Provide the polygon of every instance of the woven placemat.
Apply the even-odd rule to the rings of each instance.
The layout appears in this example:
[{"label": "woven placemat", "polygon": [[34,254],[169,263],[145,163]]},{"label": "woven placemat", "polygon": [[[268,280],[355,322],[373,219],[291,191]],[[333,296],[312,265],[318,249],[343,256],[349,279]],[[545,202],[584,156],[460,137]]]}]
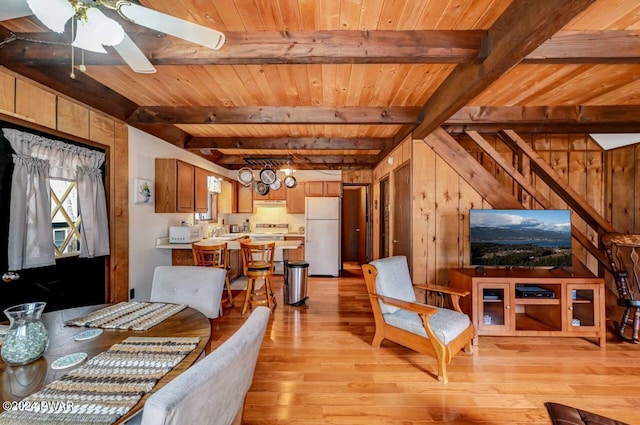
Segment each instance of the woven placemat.
[{"label": "woven placemat", "polygon": [[184,309],[188,306],[184,304],[176,304],[149,302],[122,302],[117,304],[101,309],[78,318],[67,320],[65,324],[71,326],[81,326],[95,328],[133,330],[146,330]]},{"label": "woven placemat", "polygon": [[107,351],[96,356],[83,365],[65,375],[60,379],[49,384],[42,390],[17,403],[15,409],[0,413],[0,424],[15,425],[57,424],[65,425],[86,424],[111,425],[134,407],[145,394],[152,390],[158,381],[178,364],[197,347],[200,338],[160,337],[129,337],[119,344],[115,344]]}]

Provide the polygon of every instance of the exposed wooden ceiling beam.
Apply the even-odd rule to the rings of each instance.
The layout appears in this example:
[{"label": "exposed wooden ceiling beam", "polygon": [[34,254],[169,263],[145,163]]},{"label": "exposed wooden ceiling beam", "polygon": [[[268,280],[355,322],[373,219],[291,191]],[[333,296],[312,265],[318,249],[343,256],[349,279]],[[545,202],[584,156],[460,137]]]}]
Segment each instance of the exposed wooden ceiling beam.
[{"label": "exposed wooden ceiling beam", "polygon": [[172,125],[158,124],[160,125],[138,124],[135,127],[149,134],[153,135],[174,145],[183,149],[187,143],[191,140],[192,136],[179,128],[179,127]]},{"label": "exposed wooden ceiling beam", "polygon": [[558,31],[572,19],[596,0],[515,0],[511,4],[489,29],[488,34],[491,44],[489,54],[482,64],[464,64],[458,65],[424,105],[424,114],[423,122],[414,129],[414,137],[420,139],[425,137],[453,115],[508,70],[515,65]]},{"label": "exposed wooden ceiling beam", "polygon": [[219,107],[197,106],[193,107],[173,106],[141,106],[126,121],[131,124],[241,124],[315,124],[404,124],[409,123],[416,124],[420,123],[421,107],[342,107],[336,108],[322,107],[288,106],[277,107],[269,106],[245,107]]},{"label": "exposed wooden ceiling beam", "polygon": [[[475,30],[459,31],[368,31],[264,32],[260,33],[228,32],[224,49],[216,51],[198,46],[135,26],[130,34],[155,65],[298,63],[473,63],[481,61],[488,52],[488,45],[483,43],[488,32]],[[635,31],[626,30],[586,31],[560,31],[523,58],[524,63],[640,63],[640,38]],[[16,41],[5,44],[0,52],[3,62],[22,62],[33,66],[45,63],[49,65],[67,65],[71,62],[68,36],[45,32],[41,33],[19,33]],[[107,55],[85,52],[85,64],[90,65],[125,65],[116,53]],[[61,45],[30,43],[20,39],[30,39],[56,43]]]},{"label": "exposed wooden ceiling beam", "polygon": [[385,138],[325,138],[319,137],[315,138],[311,137],[307,138],[300,137],[294,138],[289,137],[285,138],[260,138],[238,137],[219,138],[195,137],[185,145],[185,148],[190,150],[211,149],[264,149],[297,150],[332,150],[336,149],[351,150],[382,150],[391,143],[391,139]]},{"label": "exposed wooden ceiling beam", "polygon": [[620,30],[610,31],[560,31],[524,58],[523,63],[541,63],[545,64],[554,63],[640,63],[640,38],[637,31]]},{"label": "exposed wooden ceiling beam", "polygon": [[498,132],[502,129],[519,129],[534,133],[547,132],[636,132],[640,131],[640,105],[627,105],[589,106],[568,106],[496,107],[465,106],[450,117],[443,125],[449,133],[457,133],[463,130],[490,133]]},{"label": "exposed wooden ceiling beam", "polygon": [[[447,30],[399,31],[384,30],[366,31],[307,31],[225,32],[226,41],[223,49],[213,50],[175,38],[162,35],[138,27],[129,35],[156,65],[219,65],[279,63],[311,64],[332,63],[365,64],[388,63],[478,63],[488,54],[482,45],[487,31],[479,30],[465,30],[461,31]],[[34,65],[44,62],[70,63],[70,50],[68,46],[33,43],[17,40],[4,46],[6,59]],[[116,65],[124,63],[117,54],[96,54],[86,53],[84,62],[89,65]],[[33,39],[59,43],[64,40],[61,36],[51,33],[24,33],[17,35],[22,39]]]}]

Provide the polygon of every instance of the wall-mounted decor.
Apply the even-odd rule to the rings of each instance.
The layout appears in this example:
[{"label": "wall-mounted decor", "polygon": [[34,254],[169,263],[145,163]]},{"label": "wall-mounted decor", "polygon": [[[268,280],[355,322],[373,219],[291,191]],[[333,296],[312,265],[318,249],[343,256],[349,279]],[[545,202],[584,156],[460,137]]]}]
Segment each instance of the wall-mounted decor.
[{"label": "wall-mounted decor", "polygon": [[153,181],[145,179],[134,179],[134,204],[153,204],[154,200],[154,194]]}]

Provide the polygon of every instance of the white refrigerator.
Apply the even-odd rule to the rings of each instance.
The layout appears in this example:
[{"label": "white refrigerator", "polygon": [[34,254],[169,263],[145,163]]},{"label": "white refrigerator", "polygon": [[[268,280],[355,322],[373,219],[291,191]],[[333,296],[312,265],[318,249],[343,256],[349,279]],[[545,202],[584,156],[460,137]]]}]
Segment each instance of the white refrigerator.
[{"label": "white refrigerator", "polygon": [[340,252],[341,248],[340,239],[340,197],[306,197],[305,261],[309,263],[308,274],[313,275],[339,276],[340,268]]}]

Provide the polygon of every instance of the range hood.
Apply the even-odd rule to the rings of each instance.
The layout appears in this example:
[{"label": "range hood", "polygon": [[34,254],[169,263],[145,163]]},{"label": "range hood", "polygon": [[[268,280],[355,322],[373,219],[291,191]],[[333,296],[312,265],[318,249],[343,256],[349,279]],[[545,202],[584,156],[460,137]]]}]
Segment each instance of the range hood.
[{"label": "range hood", "polygon": [[254,200],[253,204],[255,208],[256,207],[285,207],[286,205],[286,201],[284,200]]}]

